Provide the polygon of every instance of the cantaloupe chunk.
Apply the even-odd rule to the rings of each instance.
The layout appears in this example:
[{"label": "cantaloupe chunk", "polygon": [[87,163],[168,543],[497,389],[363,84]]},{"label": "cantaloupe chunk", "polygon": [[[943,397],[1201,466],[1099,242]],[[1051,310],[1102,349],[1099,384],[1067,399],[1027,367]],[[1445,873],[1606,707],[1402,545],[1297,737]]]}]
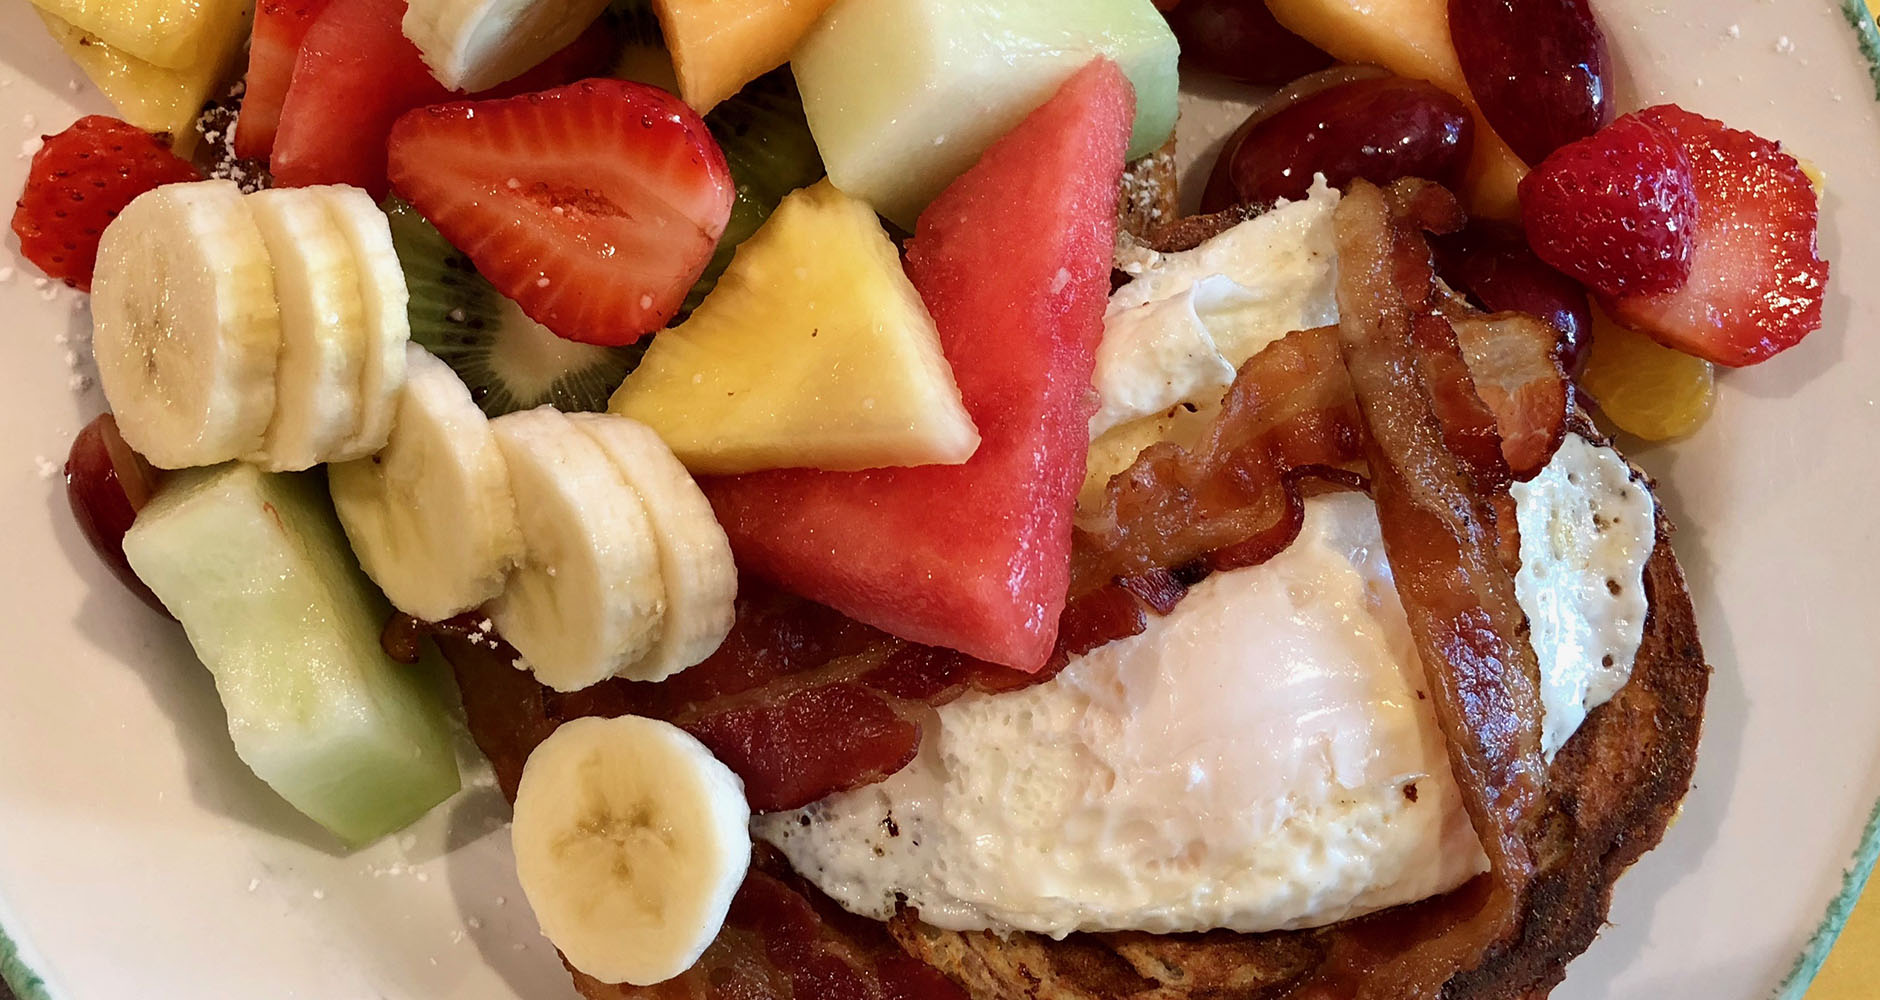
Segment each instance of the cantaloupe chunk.
[{"label": "cantaloupe chunk", "polygon": [[1449,34],[1446,0],[1268,0],[1269,7],[1283,25],[1343,61],[1379,65],[1401,76],[1426,80],[1462,98],[1476,114],[1475,150],[1465,182],[1466,199],[1473,214],[1512,221],[1520,216],[1516,188],[1529,168],[1490,127],[1474,103]]},{"label": "cantaloupe chunk", "polygon": [[681,97],[701,115],[760,75],[785,63],[798,43],[835,0],[653,0],[676,73]]}]

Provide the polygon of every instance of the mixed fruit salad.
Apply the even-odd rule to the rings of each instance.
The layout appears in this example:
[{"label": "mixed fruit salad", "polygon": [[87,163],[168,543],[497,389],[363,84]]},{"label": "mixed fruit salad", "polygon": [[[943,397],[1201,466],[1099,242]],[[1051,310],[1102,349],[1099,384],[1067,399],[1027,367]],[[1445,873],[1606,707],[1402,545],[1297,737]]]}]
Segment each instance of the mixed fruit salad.
[{"label": "mixed fruit salad", "polygon": [[[788,616],[892,636],[895,699],[1017,690],[1163,615],[1210,574],[1342,542],[1326,504],[1301,505],[1300,477],[1368,490],[1354,439],[1288,438],[1280,535],[1250,537],[1206,482],[1226,423],[1251,408],[1261,381],[1365,360],[1334,340],[1332,206],[1346,200],[1425,227],[1452,350],[1485,350],[1442,415],[1489,412],[1492,460],[1544,535],[1550,494],[1578,504],[1592,475],[1631,526],[1620,555],[1637,583],[1657,514],[1621,459],[1588,443],[1589,415],[1643,440],[1691,434],[1711,411],[1718,369],[1763,363],[1818,329],[1829,268],[1817,252],[1817,181],[1780,145],[1670,104],[1617,114],[1604,35],[1582,0],[295,0],[35,1],[51,32],[119,109],[45,138],[12,221],[24,257],[90,295],[98,375],[111,408],[75,440],[65,472],[77,522],[126,585],[181,625],[216,682],[241,759],[290,803],[354,846],[401,829],[458,790],[453,686],[427,641],[499,651],[539,700],[629,680],[628,709],[560,725],[511,784],[517,868],[545,932],[589,981],[651,985],[685,974],[715,941],[751,865],[753,812],[821,822],[836,813],[790,810],[888,778],[912,759],[818,773],[802,748],[754,741],[751,718],[686,708],[745,691],[699,663],[831,655],[766,623]],[[1191,72],[1277,89],[1227,141],[1190,218],[1171,180],[1180,80]],[[863,757],[909,724],[837,683],[783,690],[798,738],[845,729]],[[1258,344],[1216,342],[1228,314],[1243,334],[1272,319]]]}]

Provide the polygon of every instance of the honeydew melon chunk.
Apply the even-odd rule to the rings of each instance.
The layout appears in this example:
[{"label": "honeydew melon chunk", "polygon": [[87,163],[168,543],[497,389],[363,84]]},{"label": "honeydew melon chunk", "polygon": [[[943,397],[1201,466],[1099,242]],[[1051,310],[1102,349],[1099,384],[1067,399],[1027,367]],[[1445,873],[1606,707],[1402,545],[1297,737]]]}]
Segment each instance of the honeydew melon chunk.
[{"label": "honeydew melon chunk", "polygon": [[405,826],[460,789],[460,780],[443,701],[426,671],[394,663],[378,643],[390,608],[361,573],[326,496],[321,474],[274,475],[240,463],[175,473],[141,513],[123,543],[130,565],[182,624],[193,647],[215,678],[236,750],[244,762],[288,802],[351,845],[362,845]]},{"label": "honeydew melon chunk", "polygon": [[834,184],[866,202],[910,232],[921,210],[950,182],[970,168],[990,145],[1054,95],[1073,74],[1101,54],[1117,62],[1135,87],[1136,111],[1129,156],[1132,160],[1163,146],[1174,128],[1178,112],[1177,41],[1150,0],[839,0],[804,38],[792,60],[810,126]]}]

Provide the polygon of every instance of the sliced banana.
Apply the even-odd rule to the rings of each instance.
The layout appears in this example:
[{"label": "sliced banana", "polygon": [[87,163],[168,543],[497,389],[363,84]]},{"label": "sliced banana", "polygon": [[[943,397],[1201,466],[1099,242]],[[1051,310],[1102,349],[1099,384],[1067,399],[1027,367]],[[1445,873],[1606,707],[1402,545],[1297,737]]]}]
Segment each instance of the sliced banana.
[{"label": "sliced banana", "polygon": [[107,227],[100,244],[92,301],[93,347],[102,385],[126,442],[158,467],[173,468],[218,464],[260,448],[275,409],[275,375],[281,341],[281,323],[268,251],[252,213],[235,184],[226,180],[164,186],[138,197]]},{"label": "sliced banana", "polygon": [[396,421],[386,447],[375,456],[332,465],[328,472],[329,488],[341,522],[363,569],[396,608],[424,621],[440,621],[479,606],[501,593],[507,573],[522,557],[523,543],[505,463],[487,420],[457,375],[445,364],[414,343],[399,367],[407,374],[397,401]]},{"label": "sliced banana", "polygon": [[276,375],[275,411],[262,446],[250,459],[273,471],[302,471],[334,457],[357,430],[365,346],[365,306],[352,250],[321,195],[308,190],[283,188],[256,192],[247,198],[273,264],[275,289],[281,316],[282,344]]},{"label": "sliced banana", "polygon": [[621,676],[644,681],[659,681],[700,662],[716,651],[732,627],[738,575],[727,537],[705,497],[688,472],[654,431],[636,421],[613,414],[570,414],[569,419],[598,442],[647,509],[658,545],[666,598],[665,624],[658,643],[646,658],[621,672]]},{"label": "sliced banana", "polygon": [[614,719],[582,718],[565,723],[533,751],[524,768],[516,798],[512,839],[520,883],[544,932],[575,968],[602,982],[648,986],[673,978],[692,966],[719,933],[733,897],[746,875],[752,847],[748,831],[750,813],[741,781],[694,738],[668,723],[629,716]]},{"label": "sliced banana", "polygon": [[403,33],[418,49],[437,80],[448,88],[475,91],[491,88],[525,72],[577,38],[605,9],[609,0],[412,0],[402,20]]},{"label": "sliced banana", "polygon": [[364,308],[362,371],[357,432],[340,447],[330,460],[343,461],[376,453],[386,445],[403,380],[410,334],[407,285],[394,246],[387,218],[363,189],[339,185],[307,188],[320,195],[348,243],[357,271]]},{"label": "sliced banana", "polygon": [[658,547],[649,513],[600,446],[558,410],[545,407],[504,415],[490,423],[507,467],[524,543],[524,555],[503,592],[487,609],[498,630],[522,655],[540,682],[562,692],[578,690],[612,677],[651,653],[661,633],[666,601]]}]

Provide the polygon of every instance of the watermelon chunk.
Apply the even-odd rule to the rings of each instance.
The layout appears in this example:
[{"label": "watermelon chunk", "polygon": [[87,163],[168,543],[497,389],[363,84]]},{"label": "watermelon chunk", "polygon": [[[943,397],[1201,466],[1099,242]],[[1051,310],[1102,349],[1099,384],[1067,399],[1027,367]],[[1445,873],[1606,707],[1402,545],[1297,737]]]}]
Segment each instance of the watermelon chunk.
[{"label": "watermelon chunk", "polygon": [[1114,63],[1101,59],[1074,76],[1056,95],[992,147],[921,215],[907,254],[909,274],[936,321],[942,346],[983,443],[966,464],[842,472],[782,470],[704,481],[742,568],[871,625],[915,642],[951,648],[992,663],[1034,671],[1046,664],[1066,599],[1073,504],[1084,470],[1093,401],[1091,378],[1109,289],[1117,192],[1135,109],[1131,85]]},{"label": "watermelon chunk", "polygon": [[256,7],[244,93],[234,144],[235,154],[244,159],[266,160],[271,153],[280,124],[281,113],[301,44],[312,23],[326,7],[328,0],[261,0]]},{"label": "watermelon chunk", "polygon": [[292,187],[325,184],[349,184],[364,188],[378,199],[386,194],[387,141],[393,124],[406,110],[450,100],[453,94],[432,78],[419,53],[401,32],[406,0],[332,0],[307,29],[294,66],[272,152],[271,168],[277,184]]},{"label": "watermelon chunk", "polygon": [[[284,187],[343,183],[363,187],[378,199],[387,193],[388,140],[393,124],[407,111],[466,97],[437,83],[416,47],[401,33],[407,0],[265,0],[312,13],[297,37],[298,52],[290,50],[291,80],[278,80],[285,93],[270,114],[262,104],[257,124],[266,129],[270,120],[277,126],[264,134],[272,152],[270,166],[276,183]],[[492,89],[467,96],[476,99],[495,99],[550,89],[606,73],[619,49],[618,30],[604,18],[529,71]],[[249,134],[256,70],[251,68],[250,90],[236,136],[238,144]],[[255,46],[265,38],[258,20]],[[252,134],[248,141],[258,146],[264,136]],[[251,67],[263,50],[251,51]]]}]

